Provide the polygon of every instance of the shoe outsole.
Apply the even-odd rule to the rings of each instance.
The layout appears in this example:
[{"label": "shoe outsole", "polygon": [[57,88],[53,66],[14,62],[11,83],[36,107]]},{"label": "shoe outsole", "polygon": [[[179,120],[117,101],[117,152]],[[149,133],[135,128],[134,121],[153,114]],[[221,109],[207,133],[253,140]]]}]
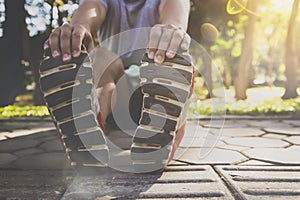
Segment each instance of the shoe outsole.
[{"label": "shoe outsole", "polygon": [[131,157],[133,164],[137,171],[144,171],[145,168],[154,170],[163,169],[167,164],[175,137],[175,133],[179,125],[184,106],[188,100],[191,90],[193,78],[193,67],[189,55],[176,55],[176,57],[172,59],[166,59],[164,63],[160,64],[155,64],[145,53],[140,70],[141,85],[143,96],[143,108],[140,120],[140,123],[136,130],[133,140],[133,144],[131,148]]},{"label": "shoe outsole", "polygon": [[41,90],[44,96],[44,99],[55,124],[60,135],[61,140],[65,148],[66,153],[71,162],[71,164],[77,167],[85,166],[100,167],[104,167],[107,165],[109,158],[108,147],[103,132],[99,126],[97,119],[97,114],[92,111],[92,104],[91,95],[94,89],[92,82],[93,77],[93,73],[90,59],[86,51],[82,51],[79,57],[74,58],[69,62],[63,62],[61,58],[53,58],[49,49],[45,54],[40,66],[40,80]]}]

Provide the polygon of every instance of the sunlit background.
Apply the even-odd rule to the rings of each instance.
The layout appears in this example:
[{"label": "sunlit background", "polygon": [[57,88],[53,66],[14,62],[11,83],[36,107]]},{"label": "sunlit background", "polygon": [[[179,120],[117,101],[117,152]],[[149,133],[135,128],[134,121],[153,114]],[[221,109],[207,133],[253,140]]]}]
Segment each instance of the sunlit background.
[{"label": "sunlit background", "polygon": [[[55,28],[59,26],[59,13],[63,13],[65,12],[68,14],[62,18],[62,22],[68,22],[68,21],[74,12],[78,7],[77,3],[70,0],[69,1],[57,0],[53,1],[37,0],[25,0],[24,8],[27,14],[25,21],[29,32],[29,36],[32,37],[38,34],[47,30],[47,26],[51,26],[51,27]],[[3,24],[5,21],[5,0],[0,0],[0,24]],[[0,37],[4,36],[3,35],[3,28],[0,28]]]},{"label": "sunlit background", "polygon": [[[299,73],[300,57],[299,0],[191,0],[191,7],[190,22],[188,31],[192,38],[203,45],[212,58],[213,64],[217,66],[218,72],[213,70],[205,70],[205,74],[199,74],[196,78],[194,100],[191,109],[192,114],[208,114],[212,112],[209,108],[212,99],[218,97],[221,88],[209,89],[208,85],[213,84],[218,77],[217,73],[221,72],[222,79],[225,89],[228,114],[253,114],[296,113],[300,111],[299,88],[300,78]],[[9,0],[21,5],[24,12],[24,19],[22,24],[15,24],[14,20],[8,19],[8,11],[14,12],[14,6],[7,7],[7,0],[0,0],[0,52],[4,60],[1,69],[2,76],[8,77],[16,72],[8,72],[12,64],[4,59],[7,47],[2,44],[13,43],[13,37],[23,37],[19,47],[16,43],[14,48],[23,50],[15,58],[20,64],[18,72],[24,74],[22,81],[21,89],[10,96],[14,99],[6,103],[1,103],[2,107],[10,104],[21,106],[44,105],[37,87],[37,70],[42,54],[42,44],[52,30],[65,22],[70,21],[72,15],[78,6],[75,0]],[[206,23],[212,23],[219,32],[216,40],[212,41],[204,36],[200,26]],[[39,115],[43,116],[48,111],[43,107],[21,107],[19,112],[27,113],[26,109],[31,110],[42,111]],[[23,27],[24,31],[13,36],[9,30],[13,25]],[[0,88],[0,102],[9,91]],[[7,85],[4,79],[0,77],[1,84]],[[0,108],[0,116],[3,110],[8,108]],[[297,61],[289,64],[288,60]],[[204,62],[194,64],[199,66]],[[9,109],[15,110],[11,105]],[[7,109],[4,113],[10,113]],[[6,35],[7,31],[11,35]],[[210,68],[209,63],[206,68]]]}]

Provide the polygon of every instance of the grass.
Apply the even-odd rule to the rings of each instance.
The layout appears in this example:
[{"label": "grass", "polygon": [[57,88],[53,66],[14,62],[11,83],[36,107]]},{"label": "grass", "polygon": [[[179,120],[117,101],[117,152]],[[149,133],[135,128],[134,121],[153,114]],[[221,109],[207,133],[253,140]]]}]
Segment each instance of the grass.
[{"label": "grass", "polygon": [[23,117],[45,117],[49,116],[49,113],[46,106],[25,106],[11,105],[9,106],[8,106],[0,108],[0,118],[6,118]]},{"label": "grass", "polygon": [[[251,88],[247,90],[248,99],[243,101],[236,101],[234,98],[234,89],[230,88],[222,93],[226,96],[225,101],[218,101],[219,98],[205,99],[205,97],[208,93],[206,89],[199,85],[195,84],[195,92],[194,99],[190,106],[189,113],[190,116],[208,115],[215,114],[225,114],[225,110],[227,115],[277,115],[300,115],[300,97],[288,100],[282,100],[281,97],[284,92],[284,88],[280,87],[263,87]],[[32,94],[24,94],[16,98],[16,103],[13,105],[0,108],[0,118],[29,117],[49,117],[49,112],[45,106],[33,106]],[[214,90],[213,92],[216,97],[221,93],[220,90]]]},{"label": "grass", "polygon": [[32,93],[27,93],[16,97],[14,105],[10,105],[5,107],[0,107],[0,118],[5,118],[24,117],[46,117],[50,116],[50,115],[46,106],[34,106]]},{"label": "grass", "polygon": [[227,115],[251,115],[255,116],[260,115],[300,115],[300,98],[295,99],[285,100],[279,99],[267,100],[254,102],[246,101],[226,102],[225,105],[215,105],[212,100],[198,101],[190,106],[189,114],[192,116],[203,115],[208,115],[215,114],[213,115],[221,114],[225,114],[225,110]]},{"label": "grass", "polygon": [[[285,100],[281,99],[284,93],[284,88],[280,87],[263,87],[249,88],[247,91],[247,99],[245,100],[236,101],[234,97],[234,89],[232,86],[230,89],[221,91],[220,89],[213,90],[213,94],[218,97],[216,98],[202,100],[196,97],[191,106],[190,107],[189,114],[192,116],[202,115],[221,114],[234,115],[300,115],[300,97],[293,99]],[[216,100],[217,99],[225,96],[221,102]]]}]

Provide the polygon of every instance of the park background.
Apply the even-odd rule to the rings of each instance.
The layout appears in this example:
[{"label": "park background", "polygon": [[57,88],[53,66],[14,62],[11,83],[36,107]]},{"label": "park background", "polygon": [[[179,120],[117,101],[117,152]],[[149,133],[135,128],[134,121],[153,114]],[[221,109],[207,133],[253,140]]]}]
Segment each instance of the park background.
[{"label": "park background", "polygon": [[[211,57],[212,62],[203,62],[208,66],[203,74],[197,76],[195,80],[195,87],[194,98],[190,108],[190,115],[194,116],[224,113],[212,108],[214,98],[220,98],[218,88],[210,87],[218,78],[216,74],[220,73],[224,87],[225,107],[227,114],[240,115],[284,115],[299,116],[300,111],[299,84],[300,47],[299,20],[299,0],[205,0],[192,0],[188,32],[195,41],[199,42]],[[0,0],[0,114],[0,118],[23,117],[48,117],[49,115],[38,89],[38,69],[43,53],[43,44],[52,30],[63,23],[68,22],[78,6],[74,0]],[[218,31],[218,38],[208,36],[215,34],[212,28],[205,29],[203,24],[212,23]],[[217,68],[209,67],[211,65]]]}]

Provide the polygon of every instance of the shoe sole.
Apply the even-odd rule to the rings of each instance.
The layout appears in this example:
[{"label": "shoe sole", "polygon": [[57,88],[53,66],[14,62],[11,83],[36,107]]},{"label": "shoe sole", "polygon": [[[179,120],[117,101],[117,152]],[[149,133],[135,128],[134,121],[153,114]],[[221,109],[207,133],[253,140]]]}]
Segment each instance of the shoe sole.
[{"label": "shoe sole", "polygon": [[74,58],[69,62],[62,62],[61,58],[52,58],[50,51],[46,51],[40,66],[40,80],[41,90],[44,96],[44,99],[58,131],[68,157],[71,161],[71,165],[79,167],[83,166],[100,167],[106,166],[109,160],[108,147],[103,132],[98,124],[97,117],[92,110],[92,99],[91,95],[94,90],[92,82],[93,77],[93,73],[90,59],[87,52],[83,51],[79,57]]},{"label": "shoe sole", "polygon": [[134,166],[137,171],[142,171],[150,169],[156,170],[164,168],[167,164],[171,152],[176,130],[180,124],[180,119],[183,113],[183,109],[188,99],[192,85],[193,69],[189,55],[178,55],[172,59],[168,59],[161,65],[156,64],[145,55],[142,61],[142,65],[140,71],[141,86],[143,95],[143,108],[140,120],[140,124],[137,128],[133,140],[133,144],[131,148],[131,158]]}]

